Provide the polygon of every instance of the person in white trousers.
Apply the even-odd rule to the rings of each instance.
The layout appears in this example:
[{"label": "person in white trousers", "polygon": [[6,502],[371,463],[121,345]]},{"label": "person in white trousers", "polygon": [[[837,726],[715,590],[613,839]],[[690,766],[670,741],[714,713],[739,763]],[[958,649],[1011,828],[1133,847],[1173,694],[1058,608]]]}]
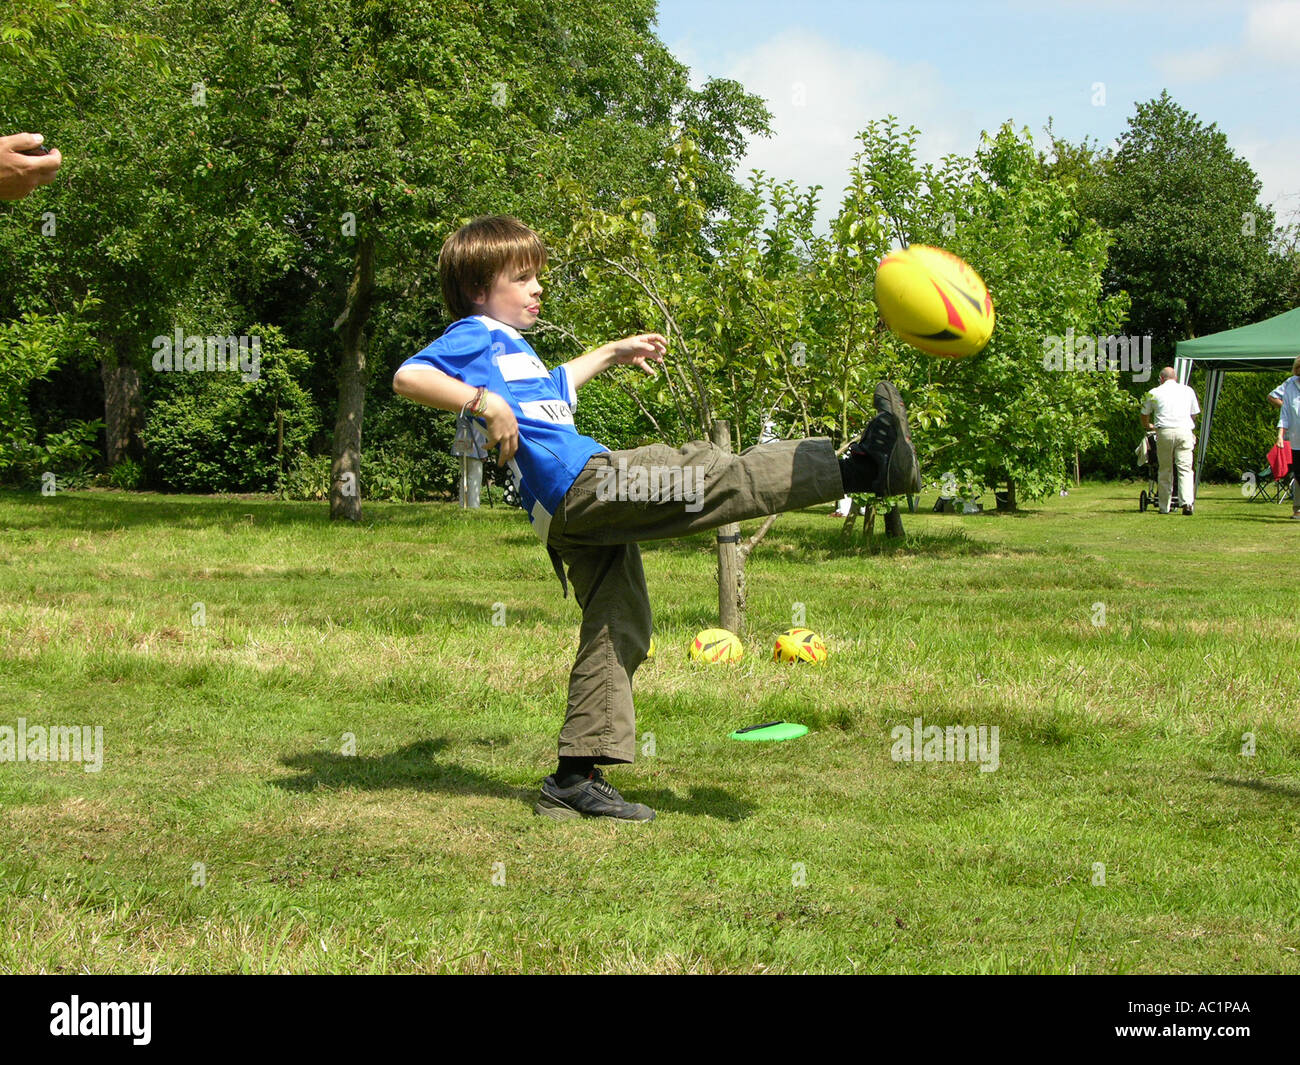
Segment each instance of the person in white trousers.
[{"label": "person in white trousers", "polygon": [[1159,466],[1158,504],[1161,513],[1169,513],[1173,483],[1173,470],[1177,467],[1182,514],[1193,515],[1195,489],[1192,470],[1192,460],[1195,444],[1195,417],[1201,412],[1195,393],[1190,387],[1178,383],[1173,367],[1165,367],[1161,372],[1159,385],[1146,393],[1141,410],[1143,429],[1156,431]]}]

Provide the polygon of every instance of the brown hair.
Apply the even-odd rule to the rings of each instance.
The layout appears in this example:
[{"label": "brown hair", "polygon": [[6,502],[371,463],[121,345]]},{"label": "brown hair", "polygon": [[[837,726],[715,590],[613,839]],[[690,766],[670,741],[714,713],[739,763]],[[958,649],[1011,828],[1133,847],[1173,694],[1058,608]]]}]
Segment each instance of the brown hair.
[{"label": "brown hair", "polygon": [[445,307],[457,320],[477,313],[472,298],[489,289],[503,271],[520,268],[538,271],[546,264],[547,251],[536,233],[513,216],[496,215],[479,217],[458,229],[444,243],[439,255],[438,266]]},{"label": "brown hair", "polygon": [[1300,357],[1297,357],[1294,361],[1292,367],[1292,374],[1295,376],[1300,377]]}]

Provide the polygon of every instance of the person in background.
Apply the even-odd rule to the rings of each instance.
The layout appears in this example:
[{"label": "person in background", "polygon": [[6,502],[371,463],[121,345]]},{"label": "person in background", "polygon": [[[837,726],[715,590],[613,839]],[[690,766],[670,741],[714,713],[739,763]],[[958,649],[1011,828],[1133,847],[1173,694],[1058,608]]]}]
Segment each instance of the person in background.
[{"label": "person in background", "polygon": [[1195,444],[1195,416],[1201,412],[1195,393],[1190,387],[1177,383],[1175,370],[1170,366],[1161,370],[1160,385],[1146,393],[1141,410],[1141,418],[1144,430],[1156,430],[1159,465],[1158,500],[1160,513],[1169,513],[1172,493],[1174,468],[1177,467],[1183,515],[1191,515],[1194,511],[1194,488],[1192,470],[1192,457]]},{"label": "person in background", "polygon": [[1292,448],[1291,489],[1293,511],[1291,516],[1293,520],[1300,520],[1300,488],[1296,482],[1298,470],[1297,455],[1300,451],[1300,357],[1292,364],[1292,375],[1269,394],[1269,401],[1280,408],[1276,445],[1279,449],[1288,441]]},{"label": "person in background", "polygon": [[[42,150],[43,134],[20,133],[0,138],[0,200],[15,201],[24,198],[37,187],[53,181],[61,165],[62,157],[58,149]],[[28,154],[39,150],[45,154]]]}]

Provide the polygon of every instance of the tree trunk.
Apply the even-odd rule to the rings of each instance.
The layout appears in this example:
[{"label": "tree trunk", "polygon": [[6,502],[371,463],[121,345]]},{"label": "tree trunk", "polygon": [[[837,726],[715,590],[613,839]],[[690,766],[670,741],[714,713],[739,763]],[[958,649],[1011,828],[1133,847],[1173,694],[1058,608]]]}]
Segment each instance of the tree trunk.
[{"label": "tree trunk", "polygon": [[[720,626],[740,636],[744,623],[744,574],[743,559],[739,550],[740,528],[739,523],[730,523],[717,529],[718,556],[719,604]],[[714,420],[711,433],[713,443],[728,453],[732,451],[729,422],[725,420]]]},{"label": "tree trunk", "polygon": [[106,451],[105,457],[109,469],[127,457],[140,462],[144,454],[140,436],[143,420],[140,374],[134,363],[127,359],[111,354],[101,362],[101,378],[104,392]]},{"label": "tree trunk", "polygon": [[905,537],[905,532],[899,507],[895,503],[885,515],[885,523],[886,535],[893,539],[900,539]]},{"label": "tree trunk", "polygon": [[1076,487],[1081,487],[1081,474],[1079,453],[1076,447],[1074,454],[1074,482]]},{"label": "tree trunk", "polygon": [[349,288],[344,311],[334,323],[334,329],[342,334],[342,354],[338,376],[339,394],[333,442],[333,459],[331,472],[330,519],[345,518],[357,522],[361,518],[359,467],[364,401],[367,377],[365,328],[371,307],[374,279],[374,238],[369,236],[359,240],[353,279]]},{"label": "tree trunk", "polygon": [[780,517],[780,513],[774,513],[765,518],[762,524],[749,539],[740,545],[739,552],[742,565],[742,575],[744,563],[752,551],[761,541],[770,529]]},{"label": "tree trunk", "polygon": [[855,525],[858,513],[854,504],[850,503],[849,511],[841,528],[841,537],[846,538],[850,536]]},{"label": "tree trunk", "polygon": [[1006,489],[1004,497],[997,500],[997,510],[1000,512],[1014,512],[1017,508],[1016,486],[1013,480],[1009,479],[1006,483]]},{"label": "tree trunk", "polygon": [[864,508],[863,513],[863,535],[870,543],[874,536],[877,512],[874,503],[867,503]]}]

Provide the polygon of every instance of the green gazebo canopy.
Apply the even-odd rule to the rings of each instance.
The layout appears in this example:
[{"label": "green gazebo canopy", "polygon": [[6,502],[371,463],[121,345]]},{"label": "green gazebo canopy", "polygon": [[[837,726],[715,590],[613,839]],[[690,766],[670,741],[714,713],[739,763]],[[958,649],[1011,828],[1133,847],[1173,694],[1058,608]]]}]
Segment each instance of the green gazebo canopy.
[{"label": "green gazebo canopy", "polygon": [[1189,359],[1217,370],[1276,371],[1280,368],[1289,372],[1291,362],[1300,354],[1300,307],[1261,322],[1177,343],[1176,357]]},{"label": "green gazebo canopy", "polygon": [[[1228,371],[1266,372],[1274,375],[1273,385],[1289,377],[1294,360],[1300,355],[1300,307],[1261,322],[1177,343],[1174,366],[1180,382],[1187,385],[1194,363],[1204,364],[1207,370],[1205,394],[1201,401],[1202,413],[1195,477],[1200,480],[1214,412],[1222,387],[1224,373]],[[1269,443],[1261,440],[1261,462]]]}]

